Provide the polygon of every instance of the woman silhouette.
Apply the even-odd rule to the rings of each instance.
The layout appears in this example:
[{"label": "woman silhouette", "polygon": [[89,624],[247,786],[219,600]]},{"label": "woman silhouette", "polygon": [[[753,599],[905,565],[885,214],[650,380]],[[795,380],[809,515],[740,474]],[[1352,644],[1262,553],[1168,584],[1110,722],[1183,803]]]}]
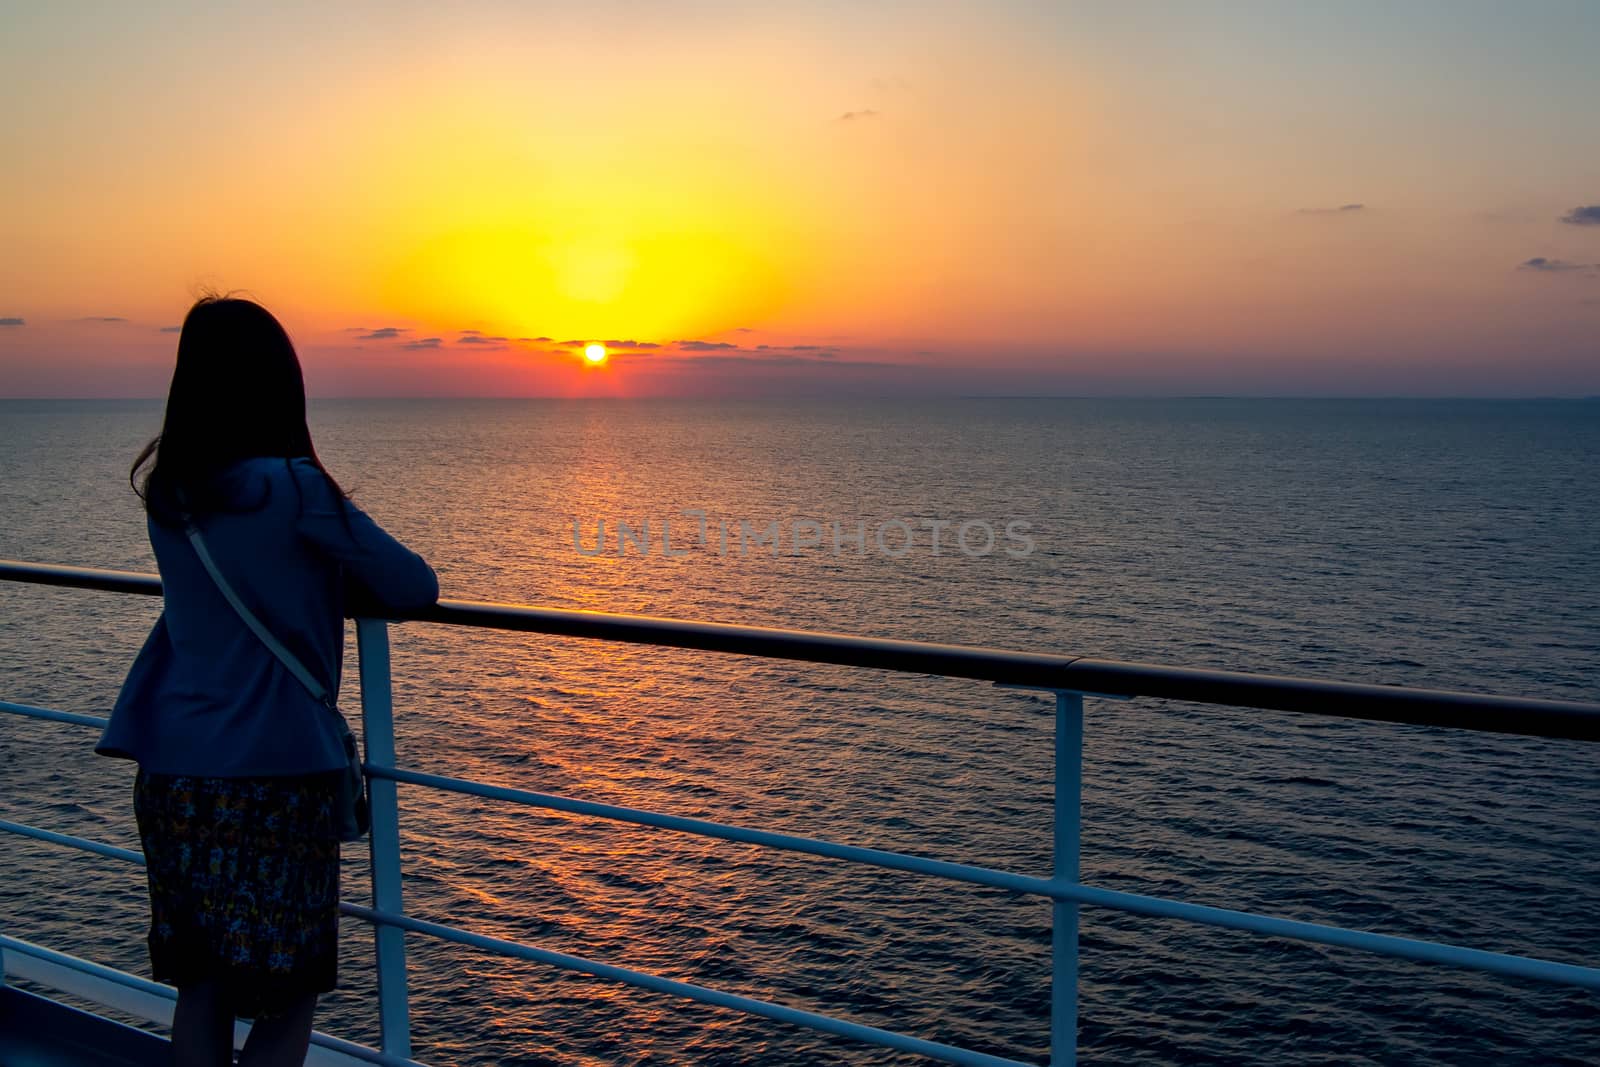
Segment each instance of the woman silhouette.
[{"label": "woman silhouette", "polygon": [[149,536],[163,581],[164,609],[130,670],[96,752],[137,761],[134,808],[146,859],[151,908],[149,947],[154,976],[179,988],[171,1036],[179,1067],[231,1063],[235,1016],[255,1020],[239,1061],[246,1065],[301,1065],[307,1053],[317,995],[336,985],[339,884],[338,785],[348,763],[339,722],[250,630],[205,568],[185,532],[191,520],[235,595],[329,692],[338,692],[346,611],[354,598],[368,611],[403,611],[433,604],[439,591],[434,571],[353,505],[318,460],[307,428],[302,368],[284,328],[262,306],[246,300],[208,296],[194,305],[184,321],[161,434],[138,455],[129,477],[145,506]]}]

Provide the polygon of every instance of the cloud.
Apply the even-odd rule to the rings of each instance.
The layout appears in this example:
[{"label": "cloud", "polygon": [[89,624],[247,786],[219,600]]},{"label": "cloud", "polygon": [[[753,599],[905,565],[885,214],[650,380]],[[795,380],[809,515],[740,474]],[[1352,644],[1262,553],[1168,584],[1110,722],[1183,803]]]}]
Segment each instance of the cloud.
[{"label": "cloud", "polygon": [[863,110],[848,111],[838,116],[837,121],[846,122],[876,118],[881,115],[877,110],[871,109],[861,109]]},{"label": "cloud", "polygon": [[21,327],[25,325],[25,320],[20,317],[0,317],[0,327]]},{"label": "cloud", "polygon": [[482,331],[475,329],[467,329],[459,331],[459,332],[466,335],[474,335],[481,334]]},{"label": "cloud", "polygon": [[831,352],[826,359],[811,356],[782,354],[765,355],[743,354],[719,354],[692,357],[682,356],[665,356],[660,358],[671,362],[675,365],[701,367],[720,366],[757,368],[830,366],[840,368],[895,368],[906,369],[907,364],[870,360],[841,360],[832,358]]},{"label": "cloud", "polygon": [[1560,217],[1559,221],[1566,224],[1578,226],[1600,226],[1600,204],[1595,205],[1579,206],[1574,208],[1566,214]]},{"label": "cloud", "polygon": [[80,318],[74,321],[86,323],[124,323],[128,321],[125,317],[117,316],[89,316]]},{"label": "cloud", "polygon": [[442,338],[438,337],[428,337],[405,343],[401,347],[407,350],[414,350],[435,349],[439,348],[442,343]]},{"label": "cloud", "polygon": [[815,360],[838,360],[838,351],[819,344],[759,344],[754,348],[759,352],[772,352],[774,358],[787,358]]},{"label": "cloud", "polygon": [[631,339],[610,339],[596,340],[592,338],[582,339],[576,339],[554,342],[549,338],[532,338],[537,342],[549,342],[564,346],[583,347],[593,343],[598,343],[610,348],[621,348],[652,349],[661,347],[659,343],[641,342]]},{"label": "cloud", "polygon": [[1564,273],[1591,270],[1596,265],[1574,263],[1558,259],[1552,259],[1544,257],[1534,257],[1519,265],[1518,270],[1548,273]]},{"label": "cloud", "polygon": [[675,347],[682,351],[701,352],[735,349],[740,346],[726,342],[709,342],[697,340],[681,340],[674,343]]},{"label": "cloud", "polygon": [[357,340],[388,340],[393,339],[404,333],[409,332],[409,328],[397,327],[382,327],[370,331],[359,336]]},{"label": "cloud", "polygon": [[1298,209],[1297,213],[1304,215],[1341,215],[1359,212],[1365,210],[1365,205],[1361,203],[1348,203],[1336,207],[1326,208],[1304,208]]},{"label": "cloud", "polygon": [[462,345],[474,345],[488,347],[503,347],[508,338],[501,336],[485,336],[476,331],[464,331],[465,335],[457,339],[456,343]]},{"label": "cloud", "polygon": [[158,332],[167,334],[174,333],[180,333],[182,329],[181,325],[174,325],[172,326],[165,326],[159,328]]}]

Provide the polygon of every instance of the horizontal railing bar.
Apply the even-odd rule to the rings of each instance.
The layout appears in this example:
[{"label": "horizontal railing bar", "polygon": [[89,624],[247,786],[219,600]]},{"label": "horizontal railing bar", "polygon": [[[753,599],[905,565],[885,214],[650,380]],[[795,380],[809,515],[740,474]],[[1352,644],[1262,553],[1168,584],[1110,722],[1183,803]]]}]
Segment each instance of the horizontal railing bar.
[{"label": "horizontal railing bar", "polygon": [[172,1000],[176,998],[176,990],[172,987],[101,964],[0,933],[0,949],[34,957],[132,989],[165,999]]},{"label": "horizontal railing bar", "polygon": [[474,933],[416,918],[355,906],[350,909],[357,917],[429,936],[638,987],[799,1026],[879,1046],[970,1067],[1033,1067],[1025,1062],[990,1055],[717,990],[499,938]]},{"label": "horizontal railing bar", "polygon": [[[138,866],[146,866],[146,860],[142,852],[111,845],[89,839],[5,820],[0,820],[0,832],[6,832],[78,850],[101,855]],[[356,910],[361,906],[341,901],[340,906],[341,914],[359,917]]]},{"label": "horizontal railing bar", "polygon": [[[403,617],[422,621],[993,681],[1010,685],[1168,699],[1388,722],[1587,741],[1600,740],[1600,703],[1513,697],[1123,662],[1079,657],[650,617],[451,600]],[[0,560],[0,579],[159,596],[158,576]]]},{"label": "horizontal railing bar", "polygon": [[1255,914],[1029,876],[975,866],[583,800],[451,778],[403,769],[367,766],[370,775],[421,786],[738,842],[763,846],[1022,893],[1273,936],[1359,949],[1378,954],[1518,977],[1600,989],[1600,969]]},{"label": "horizontal railing bar", "polygon": [[160,577],[154,574],[95,568],[75,567],[0,560],[0,580],[43,585],[158,596],[162,593]]},{"label": "horizontal railing bar", "polygon": [[6,832],[50,843],[94,853],[143,866],[146,860],[141,852],[92,840],[6,820],[0,818],[0,832]]},{"label": "horizontal railing bar", "polygon": [[1129,697],[1143,696],[1349,718],[1589,741],[1600,740],[1600,704],[1308,679],[1195,668],[1184,668],[982,648],[639,616],[447,600],[405,618],[428,622],[462,625],[990,681],[1009,685]]},{"label": "horizontal railing bar", "polygon": [[[538,806],[552,806],[522,797],[547,798],[572,805],[558,809],[844,860],[1108,908],[1121,911],[1351,949],[1415,961],[1600,990],[1600,969],[1293,920],[1014,874],[978,867],[691,819],[466,782],[471,791],[435,783],[457,781],[399,769],[381,774],[394,780]],[[0,830],[143,865],[142,853],[0,819]],[[364,918],[364,908],[347,902],[340,905],[342,913]]]},{"label": "horizontal railing bar", "polygon": [[[402,782],[740,842],[760,845],[1056,899],[1073,900],[1093,906],[1359,950],[1411,960],[1600,990],[1600,969],[1330,926],[1049,880],[979,867],[771,832],[457,780],[411,771],[368,767],[368,773]],[[0,819],[0,830],[141,865],[145,858],[137,851]],[[344,914],[360,915],[357,905],[343,904]]]},{"label": "horizontal railing bar", "polygon": [[109,720],[103,717],[67,712],[4,701],[0,701],[0,712],[44,720],[101,728],[105,727]]},{"label": "horizontal railing bar", "polygon": [[1270,936],[1352,949],[1395,958],[1514,977],[1600,990],[1600,968],[1555,962],[1542,959],[1356,930],[1081,885],[1067,888],[1059,895],[1087,904],[1146,916],[1167,918]]},{"label": "horizontal railing bar", "polygon": [[759,845],[888,869],[960,881],[1024,894],[1051,895],[1056,887],[1049,880],[975,866],[799,836],[567,797],[446,777],[407,769],[366,765],[369,776],[448,791],[747,844]]},{"label": "horizontal railing bar", "polygon": [[1219,670],[1112,661],[1084,657],[1075,660],[1067,672],[1068,689],[1308,714],[1339,718],[1569,740],[1600,741],[1600,703],[1504,696],[1414,687],[1332,681]]},{"label": "horizontal railing bar", "polygon": [[[177,989],[114,968],[6,935],[0,933],[0,949],[41,960],[118,985],[167,1000],[176,1000]],[[386,1067],[426,1067],[416,1061],[394,1056],[366,1046],[319,1032],[312,1032],[312,1043],[321,1047]]]}]

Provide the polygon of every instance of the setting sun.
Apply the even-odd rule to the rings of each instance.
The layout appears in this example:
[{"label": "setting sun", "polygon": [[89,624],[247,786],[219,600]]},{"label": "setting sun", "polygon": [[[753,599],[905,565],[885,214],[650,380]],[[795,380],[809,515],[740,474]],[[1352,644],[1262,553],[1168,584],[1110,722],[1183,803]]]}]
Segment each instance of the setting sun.
[{"label": "setting sun", "polygon": [[604,345],[597,343],[593,343],[586,346],[584,350],[584,357],[587,362],[593,365],[599,365],[605,362],[607,357],[607,351]]}]

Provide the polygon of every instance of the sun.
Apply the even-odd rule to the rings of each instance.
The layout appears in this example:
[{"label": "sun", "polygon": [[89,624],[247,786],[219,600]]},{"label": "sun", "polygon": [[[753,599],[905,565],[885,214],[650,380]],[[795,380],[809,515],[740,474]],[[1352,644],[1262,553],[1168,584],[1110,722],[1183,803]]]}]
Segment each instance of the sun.
[{"label": "sun", "polygon": [[597,343],[590,343],[584,349],[584,358],[590,365],[599,365],[605,362],[608,354],[604,345]]}]

